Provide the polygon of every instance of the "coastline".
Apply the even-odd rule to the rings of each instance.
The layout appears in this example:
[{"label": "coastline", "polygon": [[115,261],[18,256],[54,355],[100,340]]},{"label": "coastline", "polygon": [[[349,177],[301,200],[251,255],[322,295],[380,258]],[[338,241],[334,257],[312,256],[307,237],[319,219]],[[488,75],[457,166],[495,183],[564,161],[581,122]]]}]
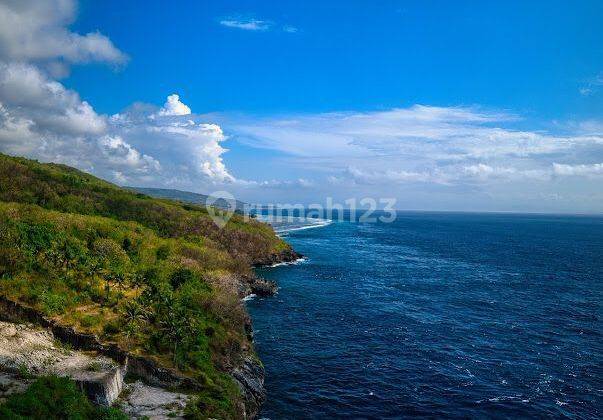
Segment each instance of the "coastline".
[{"label": "coastline", "polygon": [[[244,419],[256,419],[266,398],[266,393],[264,385],[265,373],[264,367],[254,350],[250,350],[242,360],[240,364],[231,370],[230,375],[236,382],[241,390],[244,400]],[[277,293],[278,288],[277,283],[260,278],[254,274],[241,279],[240,297],[243,302],[250,296],[270,297]],[[293,264],[304,257],[290,248],[278,254],[274,254],[265,259],[254,263],[252,268],[262,268],[278,266],[280,264]],[[246,308],[247,320],[245,328],[249,340],[253,345],[253,326],[251,317]]]}]

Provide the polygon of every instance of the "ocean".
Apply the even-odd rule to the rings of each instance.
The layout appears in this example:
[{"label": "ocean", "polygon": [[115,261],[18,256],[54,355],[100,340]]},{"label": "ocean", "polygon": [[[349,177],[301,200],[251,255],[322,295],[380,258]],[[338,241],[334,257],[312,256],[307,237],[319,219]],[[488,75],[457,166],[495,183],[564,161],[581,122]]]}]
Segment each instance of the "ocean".
[{"label": "ocean", "polygon": [[279,284],[280,290],[275,297],[248,300],[247,304],[253,320],[256,349],[266,368],[267,400],[260,417],[272,419],[314,418],[487,417],[505,418],[555,416],[575,418],[601,418],[603,403],[603,330],[601,304],[603,285],[603,218],[583,216],[429,213],[399,212],[395,223],[369,223],[314,221],[276,224],[275,228],[306,260],[297,264],[261,269],[258,274]]}]

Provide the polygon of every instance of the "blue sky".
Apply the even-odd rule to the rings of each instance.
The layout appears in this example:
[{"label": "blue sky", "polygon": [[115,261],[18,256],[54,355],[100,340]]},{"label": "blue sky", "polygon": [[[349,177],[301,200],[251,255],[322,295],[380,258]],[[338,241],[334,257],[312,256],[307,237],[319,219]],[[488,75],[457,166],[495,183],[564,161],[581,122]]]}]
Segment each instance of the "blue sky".
[{"label": "blue sky", "polygon": [[[126,68],[115,74],[103,68],[77,67],[68,81],[85,98],[90,98],[100,112],[115,113],[137,100],[154,103],[177,91],[196,112],[242,111],[256,113],[311,112],[384,109],[419,104],[450,106],[477,104],[525,113],[535,118],[556,119],[601,117],[603,109],[602,95],[582,96],[578,90],[602,70],[603,56],[603,4],[599,1],[508,1],[502,2],[462,1],[179,1],[168,7],[163,1],[137,2],[87,1],[82,3],[74,29],[83,33],[100,30],[132,58]],[[273,22],[268,30],[239,30],[223,26],[219,22],[227,19],[243,21],[254,20]],[[296,27],[296,33],[282,32],[282,26]]]},{"label": "blue sky", "polygon": [[[30,0],[0,4],[0,102],[5,116],[0,121],[0,151],[71,164],[121,184],[169,187],[204,192],[228,190],[246,201],[323,202],[328,195],[340,200],[370,196],[397,198],[399,208],[433,210],[603,212],[603,12],[602,1],[515,1],[495,2],[471,1],[214,1],[145,2]],[[26,86],[39,86],[34,95]]]}]

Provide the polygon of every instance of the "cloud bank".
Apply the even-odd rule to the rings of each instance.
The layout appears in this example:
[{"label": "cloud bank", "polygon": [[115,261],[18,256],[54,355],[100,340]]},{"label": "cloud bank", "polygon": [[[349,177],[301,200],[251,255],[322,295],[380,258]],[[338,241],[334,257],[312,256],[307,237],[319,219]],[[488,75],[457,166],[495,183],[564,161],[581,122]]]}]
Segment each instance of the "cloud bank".
[{"label": "cloud bank", "polygon": [[451,184],[462,182],[476,182],[494,178],[501,180],[516,180],[520,179],[549,180],[555,175],[565,175],[563,171],[555,170],[559,165],[574,166],[599,164],[603,159],[603,135],[599,133],[555,135],[544,132],[510,128],[522,121],[517,115],[471,107],[438,107],[415,105],[408,108],[363,113],[351,112],[293,116],[275,119],[245,120],[232,122],[232,130],[246,144],[255,147],[275,150],[292,157],[292,161],[303,165],[313,164],[316,169],[351,178],[357,183],[386,181],[395,183],[428,182]]},{"label": "cloud bank", "polygon": [[547,208],[559,211],[603,211],[603,192],[600,187],[603,176],[603,125],[594,121],[558,125],[549,124],[549,130],[525,129],[533,124],[517,114],[478,107],[441,107],[414,105],[410,107],[378,111],[307,114],[252,118],[243,116],[224,117],[223,124],[233,138],[249,147],[265,149],[278,156],[281,166],[304,173],[316,186],[314,195],[367,196],[385,196],[397,198],[403,208],[463,209],[467,210],[500,209],[537,211]]},{"label": "cloud bank", "polygon": [[70,31],[67,26],[74,21],[77,8],[75,2],[69,0],[23,1],[0,2],[0,151],[7,153],[68,164],[122,184],[178,185],[198,189],[218,183],[231,183],[236,181],[226,168],[222,160],[223,148],[218,144],[226,139],[219,126],[202,122],[180,98],[177,94],[170,95],[161,109],[152,105],[137,104],[122,113],[111,116],[101,115],[74,91],[66,87],[55,78],[64,75],[70,65],[95,61],[115,65],[127,62],[127,55],[114,46],[110,39],[98,32],[82,35]]}]

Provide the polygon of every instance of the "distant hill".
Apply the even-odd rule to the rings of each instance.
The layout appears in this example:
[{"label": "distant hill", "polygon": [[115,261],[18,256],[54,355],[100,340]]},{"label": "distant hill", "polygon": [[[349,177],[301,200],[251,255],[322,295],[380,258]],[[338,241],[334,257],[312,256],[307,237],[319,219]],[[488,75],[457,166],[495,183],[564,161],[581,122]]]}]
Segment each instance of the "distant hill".
[{"label": "distant hill", "polygon": [[[209,197],[208,195],[173,189],[150,188],[140,187],[127,187],[127,188],[153,197],[170,199],[195,204],[205,206]],[[221,209],[228,209],[229,206],[225,199],[219,198],[211,205]],[[246,203],[235,199],[235,210],[242,212],[245,210]]]}]

